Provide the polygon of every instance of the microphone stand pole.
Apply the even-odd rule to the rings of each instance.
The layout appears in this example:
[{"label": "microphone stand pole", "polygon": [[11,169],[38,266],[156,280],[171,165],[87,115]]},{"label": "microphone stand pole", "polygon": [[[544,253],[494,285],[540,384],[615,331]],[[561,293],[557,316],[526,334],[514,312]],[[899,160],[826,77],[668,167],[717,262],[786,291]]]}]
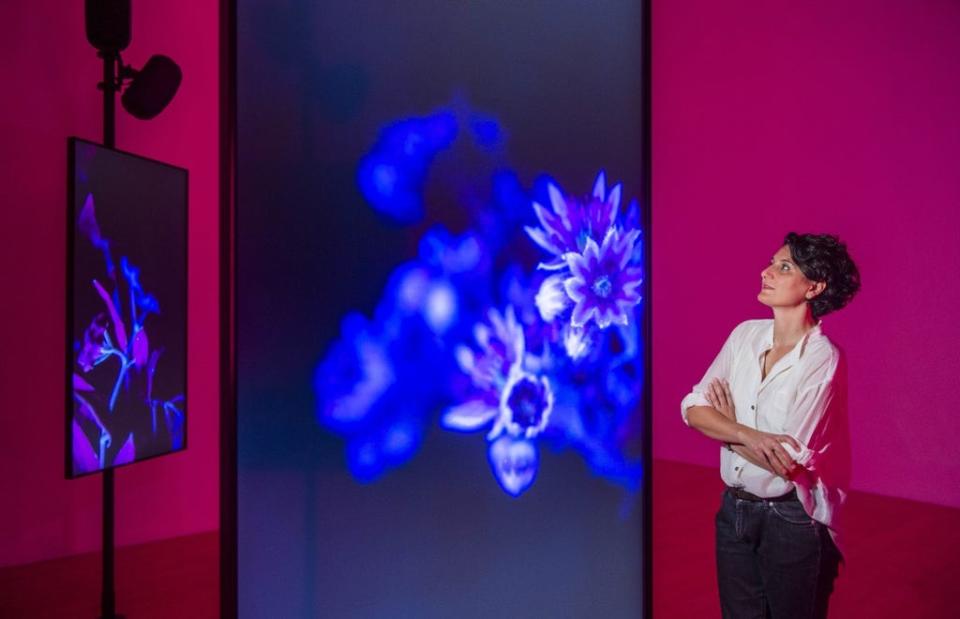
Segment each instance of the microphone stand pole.
[{"label": "microphone stand pole", "polygon": [[[103,520],[102,537],[102,570],[101,619],[124,619],[122,615],[117,615],[115,611],[114,528],[114,468],[108,468],[102,472],[102,516]],[[108,148],[115,148],[115,96],[118,90],[117,66],[119,58],[118,52],[101,52],[97,55],[103,59],[103,82],[97,86],[103,90],[103,145]]]}]

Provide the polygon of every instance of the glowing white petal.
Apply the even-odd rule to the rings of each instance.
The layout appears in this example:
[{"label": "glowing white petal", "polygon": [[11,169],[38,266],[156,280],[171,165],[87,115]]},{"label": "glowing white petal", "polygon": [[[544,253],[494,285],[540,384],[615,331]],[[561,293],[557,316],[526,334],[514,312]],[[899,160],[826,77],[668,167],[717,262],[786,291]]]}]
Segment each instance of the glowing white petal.
[{"label": "glowing white petal", "polygon": [[497,414],[497,409],[482,401],[475,400],[464,403],[449,409],[442,415],[441,424],[445,428],[462,431],[474,431],[489,423]]},{"label": "glowing white petal", "polygon": [[564,288],[564,283],[565,275],[557,274],[546,278],[542,283],[535,297],[535,303],[542,319],[547,322],[551,322],[560,314],[570,306],[570,298]]}]

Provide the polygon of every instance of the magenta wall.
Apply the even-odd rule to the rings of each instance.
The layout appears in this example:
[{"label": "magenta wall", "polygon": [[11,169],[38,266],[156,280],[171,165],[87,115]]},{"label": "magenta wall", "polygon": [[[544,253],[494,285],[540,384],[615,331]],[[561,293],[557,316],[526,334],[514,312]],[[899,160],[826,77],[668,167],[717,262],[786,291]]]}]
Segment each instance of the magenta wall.
[{"label": "magenta wall", "polygon": [[678,2],[653,0],[653,203],[654,437],[656,457],[718,466],[717,447],[681,423],[679,400],[701,376],[733,326],[743,319],[771,315],[756,299],[760,272],[789,230],[837,233],[845,239],[862,272],[863,290],[850,307],[824,318],[824,331],[847,351],[850,368],[850,411],[855,489],[960,507],[960,459],[956,457],[960,436],[955,385],[960,375],[959,287],[955,278],[960,259],[960,3],[943,0],[764,2],[693,0]]},{"label": "magenta wall", "polygon": [[[0,176],[2,183],[0,234],[0,271],[3,283],[0,307],[0,415],[3,455],[0,459],[0,565],[16,564],[92,550],[100,546],[100,476],[70,481],[63,480],[65,220],[66,137],[70,134],[97,141],[102,137],[101,96],[95,87],[103,68],[84,36],[83,1],[39,0],[27,3],[2,3],[0,14],[5,33],[0,40],[0,81],[5,87],[0,103]],[[139,68],[153,52],[168,54],[183,67],[184,81],[172,106],[152,122],[137,121],[124,113],[118,114],[117,147],[190,169],[189,364],[188,451],[117,471],[117,543],[122,545],[217,528],[218,504],[218,290],[217,286],[218,60],[217,1],[197,2],[134,2],[133,41],[123,59]]]},{"label": "magenta wall", "polygon": [[[769,315],[754,299],[760,270],[788,229],[836,232],[846,239],[863,272],[864,290],[850,307],[824,320],[825,330],[848,351],[855,488],[960,507],[960,462],[955,455],[960,433],[951,386],[960,374],[960,322],[952,315],[960,296],[951,276],[960,263],[960,114],[960,4],[942,0],[769,3],[653,0],[654,346],[654,420],[656,457],[716,466],[715,446],[686,428],[679,419],[678,400],[700,376],[733,325],[745,318]],[[4,282],[0,316],[0,407],[4,473],[0,478],[0,566],[94,550],[99,544],[99,478],[62,480],[62,344],[66,135],[100,138],[99,65],[83,34],[82,2],[39,1],[0,4],[0,20],[8,31],[0,43],[0,82],[9,86],[0,103],[0,214],[0,271]],[[188,451],[117,472],[118,543],[127,544],[217,527],[217,107],[217,2],[199,3],[136,3],[133,43],[125,59],[138,66],[155,51],[172,55],[184,67],[184,86],[170,109],[149,124],[119,116],[118,146],[190,168],[190,445]]]}]

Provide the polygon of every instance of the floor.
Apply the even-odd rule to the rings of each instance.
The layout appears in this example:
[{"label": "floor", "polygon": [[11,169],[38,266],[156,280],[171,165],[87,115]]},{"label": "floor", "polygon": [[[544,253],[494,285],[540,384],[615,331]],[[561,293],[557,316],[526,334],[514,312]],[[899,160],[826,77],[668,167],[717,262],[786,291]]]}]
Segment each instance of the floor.
[{"label": "floor", "polygon": [[[116,549],[116,610],[128,619],[200,619],[217,617],[219,611],[218,534],[216,531]],[[59,559],[0,569],[0,618],[95,619],[100,615],[100,557],[97,552]]]},{"label": "floor", "polygon": [[[841,572],[831,604],[831,617],[911,618],[960,616],[950,594],[960,574],[960,510],[862,493],[852,493],[848,505],[847,565]],[[718,617],[713,550],[713,517],[723,488],[714,469],[659,460],[654,466],[654,613],[657,618]],[[212,532],[117,549],[117,610],[131,619],[175,618],[215,618],[218,611],[217,532]],[[0,618],[91,618],[98,617],[100,565],[98,554],[89,554],[0,569]]]},{"label": "floor", "polygon": [[[846,566],[841,569],[830,604],[830,617],[908,618],[960,617],[952,594],[960,574],[960,510],[905,500],[852,491],[847,502]],[[698,618],[719,616],[714,558],[713,518],[718,508],[723,485],[715,469],[657,460],[654,475],[654,613],[655,617]]]}]

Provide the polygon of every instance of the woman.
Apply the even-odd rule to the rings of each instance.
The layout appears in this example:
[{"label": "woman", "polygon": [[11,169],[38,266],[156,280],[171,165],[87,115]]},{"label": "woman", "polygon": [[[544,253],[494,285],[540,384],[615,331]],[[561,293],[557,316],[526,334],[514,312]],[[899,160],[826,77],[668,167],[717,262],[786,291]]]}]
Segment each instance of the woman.
[{"label": "woman", "polygon": [[684,422],[721,444],[721,476],[727,486],[716,519],[716,548],[719,589],[723,616],[736,618],[769,617],[777,618],[824,617],[841,556],[838,546],[839,518],[849,479],[849,442],[847,433],[845,371],[842,353],[821,331],[821,317],[846,305],[860,288],[859,274],[844,245],[835,236],[790,233],[761,274],[762,285],[757,299],[772,309],[773,319],[749,320],[737,325],[700,382],[681,402]]}]

